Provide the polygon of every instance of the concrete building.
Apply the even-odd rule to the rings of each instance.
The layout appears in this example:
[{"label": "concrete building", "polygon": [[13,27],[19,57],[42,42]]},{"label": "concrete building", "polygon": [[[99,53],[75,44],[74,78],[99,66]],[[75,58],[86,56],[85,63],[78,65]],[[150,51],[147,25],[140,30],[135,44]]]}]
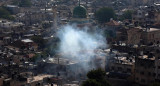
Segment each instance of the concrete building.
[{"label": "concrete building", "polygon": [[160,71],[159,73],[160,67],[160,63],[159,65],[160,59],[159,50],[154,51],[156,52],[150,52],[145,54],[141,54],[143,55],[137,57],[135,60],[135,82],[136,82],[142,85],[147,85],[154,82],[159,82],[160,80]]},{"label": "concrete building", "polygon": [[154,44],[154,43],[156,44],[160,42],[160,37],[159,32],[160,34],[160,29],[156,28],[143,28],[137,27],[139,28],[125,28],[121,29],[118,31],[117,32],[117,40],[119,41],[123,41],[124,43],[131,44]]},{"label": "concrete building", "polygon": [[149,83],[153,83],[155,81],[155,77],[156,75],[154,69],[155,71],[155,62],[154,64],[155,57],[149,57],[146,55],[142,55],[144,56],[140,56],[137,58],[135,58],[135,82],[140,84],[143,85],[148,85]]},{"label": "concrete building", "polygon": [[127,44],[139,44],[141,40],[141,34],[142,30],[138,28],[130,27],[126,28],[122,28],[118,30],[117,30],[116,34],[117,36],[116,37],[117,41],[120,41]]},{"label": "concrete building", "polygon": [[0,20],[0,27],[3,28],[8,29],[12,30],[10,29],[15,28],[23,26],[24,24],[20,22],[15,22],[4,20]]},{"label": "concrete building", "polygon": [[145,20],[145,14],[146,14],[144,10],[137,9],[139,10],[136,10],[133,14],[132,20],[134,24],[138,25],[142,25],[146,23]]},{"label": "concrete building", "polygon": [[130,79],[134,80],[134,75],[133,77],[134,73],[134,62],[135,64],[134,58],[122,57],[124,56],[120,57],[115,57],[114,60],[109,63],[109,69],[110,75],[108,76],[115,77],[120,77],[118,78],[126,79],[130,78]]},{"label": "concrete building", "polygon": [[150,28],[146,29],[142,32],[141,37],[142,41],[140,41],[144,44],[152,44],[160,42],[160,36],[159,32],[160,34],[160,29],[154,28]]},{"label": "concrete building", "polygon": [[157,5],[152,5],[154,6],[150,5],[152,6],[142,6],[137,9],[135,9],[135,11],[132,16],[133,16],[132,20],[135,25],[145,26],[147,24],[152,25],[156,23],[159,23],[160,21],[160,16],[159,9]]},{"label": "concrete building", "polygon": [[46,20],[49,21],[53,21],[53,16],[52,12],[48,13],[50,12],[45,13],[47,12],[40,11],[36,11],[30,12],[30,11],[19,15],[16,19],[18,21],[23,23],[27,25],[37,24],[38,23],[43,23],[41,22]]}]

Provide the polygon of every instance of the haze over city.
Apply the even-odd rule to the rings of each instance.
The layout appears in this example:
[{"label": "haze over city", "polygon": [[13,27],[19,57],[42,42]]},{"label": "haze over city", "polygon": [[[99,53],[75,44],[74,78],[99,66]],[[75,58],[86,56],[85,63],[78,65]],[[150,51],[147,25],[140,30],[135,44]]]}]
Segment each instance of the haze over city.
[{"label": "haze over city", "polygon": [[0,0],[0,86],[160,86],[160,0]]}]

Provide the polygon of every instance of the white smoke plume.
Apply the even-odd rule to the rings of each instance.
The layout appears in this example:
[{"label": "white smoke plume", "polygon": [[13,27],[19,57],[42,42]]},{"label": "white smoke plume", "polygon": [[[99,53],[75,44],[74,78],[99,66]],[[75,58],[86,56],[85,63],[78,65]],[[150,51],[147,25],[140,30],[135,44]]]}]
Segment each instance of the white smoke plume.
[{"label": "white smoke plume", "polygon": [[79,28],[75,26],[71,25],[65,25],[67,26],[63,26],[61,30],[59,31],[58,36],[59,37],[61,42],[60,43],[60,48],[59,48],[61,53],[63,53],[63,57],[64,56],[68,58],[71,58],[73,60],[77,60],[82,61],[89,60],[96,54],[95,51],[97,49],[101,47],[106,47],[106,43],[105,39],[102,35],[101,33],[93,31],[92,32],[88,31],[88,28],[84,27],[86,28]]}]

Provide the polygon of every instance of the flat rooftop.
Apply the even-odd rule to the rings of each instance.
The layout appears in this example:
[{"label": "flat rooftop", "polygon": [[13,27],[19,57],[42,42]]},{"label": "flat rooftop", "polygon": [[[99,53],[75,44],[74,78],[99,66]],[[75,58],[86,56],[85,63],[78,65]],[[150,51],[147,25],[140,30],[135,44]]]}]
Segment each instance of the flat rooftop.
[{"label": "flat rooftop", "polygon": [[21,40],[22,42],[29,43],[34,42],[30,39],[25,39]]},{"label": "flat rooftop", "polygon": [[146,31],[148,32],[159,31],[160,29],[156,28],[151,28]]},{"label": "flat rooftop", "polygon": [[148,55],[142,55],[144,56],[139,56],[139,58],[144,59],[155,60],[155,57],[149,58],[148,59]]},{"label": "flat rooftop", "polygon": [[42,81],[43,79],[49,77],[47,78],[53,77],[53,75],[49,75],[43,74],[41,75],[35,76],[27,79],[27,83],[37,82],[38,81]]},{"label": "flat rooftop", "polygon": [[[48,63],[58,64],[65,65],[70,65],[78,63],[75,61],[63,58],[53,58],[49,57],[46,59],[41,61]],[[59,59],[59,64],[58,62]]]},{"label": "flat rooftop", "polygon": [[117,57],[119,58],[115,57],[115,59],[120,61],[122,62],[117,62],[123,64],[133,65],[135,63],[135,59],[134,58],[130,59],[127,59],[127,57]]}]

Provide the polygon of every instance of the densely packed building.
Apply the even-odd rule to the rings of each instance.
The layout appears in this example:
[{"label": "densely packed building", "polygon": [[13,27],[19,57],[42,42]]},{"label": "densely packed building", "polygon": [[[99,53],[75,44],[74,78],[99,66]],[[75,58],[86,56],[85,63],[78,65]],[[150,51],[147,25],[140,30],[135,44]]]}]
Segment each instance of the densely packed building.
[{"label": "densely packed building", "polygon": [[[52,86],[56,85],[69,86],[79,86],[83,81],[87,79],[86,75],[88,71],[87,71],[82,67],[78,64],[88,64],[93,66],[85,66],[87,70],[91,70],[95,68],[101,68],[105,70],[107,79],[114,84],[124,82],[126,86],[129,84],[133,86],[138,85],[147,85],[156,82],[160,82],[160,66],[159,62],[160,56],[159,54],[160,50],[160,8],[158,0],[100,0],[98,3],[97,0],[81,0],[81,2],[77,2],[80,0],[60,0],[62,1],[54,0],[31,0],[32,5],[29,7],[22,7],[18,5],[12,4],[11,0],[0,0],[0,6],[4,5],[3,6],[11,11],[12,15],[15,19],[14,20],[0,19],[0,86]],[[107,42],[107,48],[105,47],[98,49],[94,50],[95,55],[93,55],[91,61],[84,60],[75,60],[61,57],[64,54],[57,51],[57,47],[60,40],[58,39],[56,31],[57,31],[64,25],[69,24],[73,24],[76,23],[77,27],[81,29],[85,27],[90,27],[85,30],[91,33],[95,30],[96,31],[102,30],[105,34]],[[97,22],[94,14],[98,9],[104,7],[112,7],[115,11],[118,18],[111,18],[109,22],[105,22],[104,24]],[[118,20],[123,14],[125,10],[133,10],[132,19]],[[80,51],[81,53],[86,52],[92,51],[88,49],[89,50]]]}]

